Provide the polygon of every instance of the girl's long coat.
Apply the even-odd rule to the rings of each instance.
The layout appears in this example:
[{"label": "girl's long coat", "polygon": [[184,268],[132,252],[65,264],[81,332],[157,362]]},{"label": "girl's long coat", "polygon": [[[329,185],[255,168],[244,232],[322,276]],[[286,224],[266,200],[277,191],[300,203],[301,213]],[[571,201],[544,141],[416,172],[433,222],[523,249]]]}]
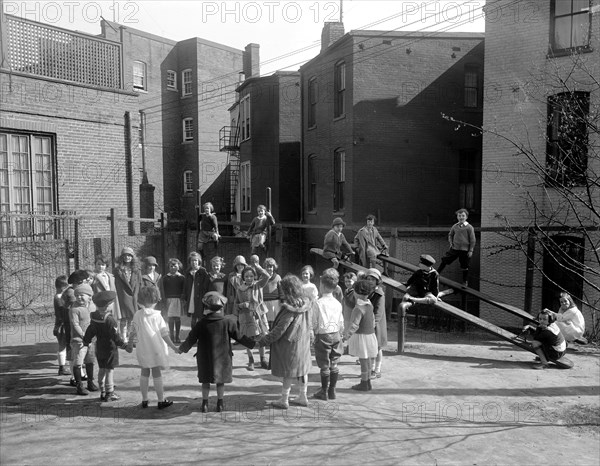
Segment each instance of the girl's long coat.
[{"label": "girl's long coat", "polygon": [[141,287],[142,280],[142,276],[140,271],[136,269],[132,270],[130,282],[128,281],[124,272],[121,268],[117,267],[114,272],[116,291],[122,318],[129,320],[132,320],[138,309],[138,293]]},{"label": "girl's long coat", "polygon": [[387,246],[376,227],[372,227],[372,232],[366,227],[362,227],[357,233],[354,239],[354,247],[359,250],[359,256],[360,264],[366,267],[370,266],[367,254],[367,250],[370,245],[381,251],[386,250]]},{"label": "girl's long coat", "polygon": [[[104,283],[99,278],[95,277],[91,285],[95,295],[96,294],[102,291],[116,291],[115,279],[114,275],[108,272],[104,272],[107,274],[109,283],[109,288],[106,288]],[[122,315],[119,304],[119,299],[115,299],[109,308],[113,316],[117,322],[122,318]]]},{"label": "girl's long coat", "polygon": [[234,320],[225,317],[221,314],[211,313],[199,320],[189,334],[184,343],[180,346],[180,350],[187,353],[197,341],[198,345],[196,355],[198,371],[198,378],[200,383],[232,383],[232,353],[231,338],[251,349],[255,346],[255,342],[250,338],[241,335]]},{"label": "girl's long coat", "polygon": [[282,303],[280,311],[276,317],[271,331],[258,341],[261,346],[271,345],[271,355],[270,359],[272,374],[279,377],[300,377],[308,374],[312,365],[310,348],[311,342],[311,303],[306,302],[301,308],[293,307],[286,303]]},{"label": "girl's long coat", "polygon": [[379,285],[369,297],[369,300],[373,306],[375,325],[375,332],[379,348],[382,348],[386,346],[388,341],[387,336],[387,324],[385,304],[385,293]]}]

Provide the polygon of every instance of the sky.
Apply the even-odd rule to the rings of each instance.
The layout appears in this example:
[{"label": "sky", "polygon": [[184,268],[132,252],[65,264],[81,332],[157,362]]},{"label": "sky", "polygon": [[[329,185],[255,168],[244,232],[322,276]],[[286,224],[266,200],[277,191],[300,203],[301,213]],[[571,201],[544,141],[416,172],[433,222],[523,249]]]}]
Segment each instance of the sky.
[{"label": "sky", "polygon": [[177,41],[197,37],[242,49],[249,43],[260,44],[261,75],[267,75],[277,70],[295,70],[319,53],[322,24],[327,21],[339,21],[341,12],[346,33],[352,30],[418,31],[432,32],[437,30],[479,32],[485,31],[482,10],[485,5],[485,0],[416,0],[412,1],[390,0],[322,0],[274,1],[266,0],[250,1],[148,0],[126,1],[91,1],[83,0],[33,1],[3,0],[3,12],[59,27],[94,34],[100,34],[100,22],[102,18]]}]

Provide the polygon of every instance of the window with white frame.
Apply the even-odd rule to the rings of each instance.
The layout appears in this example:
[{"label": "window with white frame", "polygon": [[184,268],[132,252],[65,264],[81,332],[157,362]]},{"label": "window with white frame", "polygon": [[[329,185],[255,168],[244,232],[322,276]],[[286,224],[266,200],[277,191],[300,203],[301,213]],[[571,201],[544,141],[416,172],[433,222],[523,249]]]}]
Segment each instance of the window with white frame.
[{"label": "window with white frame", "polygon": [[552,0],[551,5],[551,19],[550,23],[551,33],[550,39],[552,51],[566,51],[574,49],[589,47],[590,42],[592,18],[591,9],[591,0]]},{"label": "window with white frame", "polygon": [[316,111],[318,95],[317,94],[317,82],[316,78],[311,78],[308,83],[308,119],[307,123],[309,128],[316,126]]},{"label": "window with white frame", "polygon": [[240,168],[240,183],[239,187],[240,191],[240,212],[251,212],[251,165],[249,161],[241,163]]},{"label": "window with white frame", "polygon": [[136,90],[147,90],[147,84],[146,65],[143,61],[133,61],[133,88]]},{"label": "window with white frame", "polygon": [[251,116],[250,99],[250,95],[246,95],[240,102],[240,131],[241,141],[248,140],[251,136]]},{"label": "window with white frame", "polygon": [[185,170],[183,174],[183,193],[185,194],[189,194],[193,193],[193,174],[191,170]]},{"label": "window with white frame", "polygon": [[346,73],[345,62],[341,62],[335,65],[334,80],[334,117],[339,117],[345,114],[345,95],[346,77]]},{"label": "window with white frame", "polygon": [[334,205],[334,211],[342,211],[345,207],[345,175],[346,167],[345,150],[337,149],[334,154],[334,191],[333,195]]},{"label": "window with white frame", "polygon": [[177,74],[175,71],[171,70],[167,70],[166,79],[166,85],[168,90],[177,90]]},{"label": "window with white frame", "polygon": [[191,69],[187,69],[182,72],[182,96],[187,96],[192,95],[192,71]]},{"label": "window with white frame", "polygon": [[189,142],[194,140],[194,131],[193,118],[187,118],[183,119],[183,141],[185,142]]},{"label": "window with white frame", "polygon": [[[52,137],[29,134],[22,134],[0,133],[0,212],[5,213],[52,214],[56,209],[56,183],[54,166],[55,162]],[[47,218],[23,217],[3,217],[0,221],[0,237],[46,237],[52,234],[53,221]]]}]

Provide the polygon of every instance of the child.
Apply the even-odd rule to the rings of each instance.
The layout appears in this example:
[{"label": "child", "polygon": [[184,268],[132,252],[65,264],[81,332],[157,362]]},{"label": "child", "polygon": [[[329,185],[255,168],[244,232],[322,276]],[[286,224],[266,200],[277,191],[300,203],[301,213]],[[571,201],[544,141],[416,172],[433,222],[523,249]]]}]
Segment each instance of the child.
[{"label": "child", "polygon": [[462,270],[462,283],[464,287],[468,286],[468,277],[470,261],[473,253],[476,242],[474,227],[467,222],[468,212],[466,209],[462,208],[455,212],[458,222],[451,227],[448,237],[450,248],[442,258],[440,267],[437,270],[440,275],[447,265],[452,264],[458,257],[460,266]]},{"label": "child", "polygon": [[117,331],[118,325],[109,310],[110,305],[116,298],[116,292],[112,291],[101,291],[93,296],[92,300],[96,306],[96,311],[91,313],[91,321],[85,333],[83,340],[84,346],[89,346],[93,338],[96,337],[96,356],[99,368],[98,373],[98,380],[100,391],[100,401],[107,402],[117,401],[121,398],[114,391],[114,382],[113,380],[114,368],[119,365],[118,348],[125,349],[131,353],[131,348],[122,339]]},{"label": "child", "polygon": [[209,257],[208,246],[210,244],[214,246],[215,255],[217,250],[220,237],[217,217],[214,212],[214,207],[212,203],[206,202],[202,207],[203,213],[200,214],[198,218],[198,249],[205,259]]},{"label": "child", "polygon": [[210,269],[208,273],[209,282],[208,287],[208,291],[215,291],[222,295],[226,295],[227,278],[225,274],[221,272],[222,268],[224,267],[225,263],[223,257],[216,256],[211,259],[210,264]]},{"label": "child", "polygon": [[278,266],[274,258],[267,258],[264,262],[264,269],[270,274],[270,278],[263,289],[263,297],[265,305],[267,308],[267,318],[269,329],[273,329],[273,322],[280,309],[280,289],[279,285],[281,281],[281,276],[276,273]]},{"label": "child", "polygon": [[66,274],[56,277],[55,284],[56,293],[54,297],[54,302],[55,322],[53,334],[57,339],[58,343],[58,350],[57,354],[59,367],[58,371],[58,375],[72,375],[67,365],[67,361],[71,361],[70,340],[70,326],[69,309],[64,304],[62,297],[62,293],[69,287]]},{"label": "child", "polygon": [[371,282],[375,288],[373,292],[368,298],[373,306],[375,329],[375,334],[377,339],[378,349],[377,356],[371,369],[370,378],[381,378],[381,370],[383,353],[383,349],[387,344],[387,323],[385,303],[385,293],[380,285],[382,281],[382,276],[378,269],[370,268],[366,273],[365,278]]},{"label": "child", "polygon": [[142,397],[142,408],[148,408],[148,398],[149,378],[151,371],[158,400],[158,409],[163,409],[173,405],[172,401],[164,397],[163,383],[161,369],[167,369],[169,365],[168,360],[168,350],[169,346],[175,352],[180,353],[179,349],[174,345],[168,334],[167,326],[160,312],[154,309],[158,301],[158,291],[153,287],[142,287],[139,292],[139,304],[145,307],[138,310],[133,318],[131,336],[128,346],[128,352],[136,342],[136,356],[141,367],[140,386]]},{"label": "child", "polygon": [[344,296],[342,304],[343,308],[344,327],[345,329],[349,328],[352,310],[354,309],[356,302],[353,286],[357,280],[357,276],[354,272],[346,272],[343,276],[345,289]]},{"label": "child", "polygon": [[175,258],[171,258],[168,263],[169,269],[169,273],[163,277],[160,284],[164,298],[164,303],[163,310],[167,315],[170,338],[176,343],[180,343],[181,318],[184,308],[183,302],[185,278],[180,272],[183,267],[181,262]]},{"label": "child", "polygon": [[242,282],[241,276],[242,272],[247,265],[245,258],[239,254],[233,261],[233,271],[229,273],[227,280],[227,302],[225,311],[225,315],[237,317],[236,303],[237,285]]},{"label": "child", "polygon": [[142,282],[141,286],[152,286],[156,288],[159,293],[159,303],[162,298],[160,291],[159,282],[161,278],[161,274],[156,271],[158,266],[157,259],[153,256],[147,256],[144,260],[145,267],[144,272],[142,276]]},{"label": "child", "polygon": [[324,236],[323,257],[326,259],[330,259],[333,264],[334,268],[338,268],[340,258],[341,259],[347,259],[349,255],[353,255],[353,251],[342,232],[342,231],[346,224],[340,217],[335,217],[332,223],[332,229]]},{"label": "child", "polygon": [[202,258],[198,252],[191,252],[188,257],[188,269],[185,275],[184,292],[184,298],[186,301],[187,315],[191,317],[191,329],[195,326],[196,321],[203,316],[203,306],[201,301],[203,296],[208,290],[208,282],[209,284],[208,274],[205,268],[201,266]]},{"label": "child", "polygon": [[374,215],[370,214],[366,218],[366,226],[364,226],[359,230],[354,238],[354,249],[358,250],[359,261],[361,265],[368,268],[375,267],[377,260],[377,255],[382,254],[387,255],[387,245],[374,225],[376,218]]},{"label": "child", "polygon": [[533,338],[532,345],[535,352],[539,356],[540,363],[533,366],[533,369],[546,369],[550,366],[548,361],[557,361],[566,353],[566,342],[555,322],[556,320],[554,314],[546,308],[538,314],[537,319],[539,324],[536,328],[531,325],[524,326],[524,330],[533,331]]},{"label": "child", "polygon": [[302,291],[302,281],[297,277],[288,273],[281,281],[282,301],[281,309],[274,321],[274,327],[269,333],[261,337],[258,342],[261,347],[271,345],[271,369],[274,376],[283,377],[281,398],[271,404],[274,408],[288,409],[290,402],[289,398],[292,383],[297,382],[300,387],[299,396],[290,403],[304,407],[308,405],[307,393],[308,379],[308,373],[311,367],[311,354],[310,350],[311,340],[311,306],[304,297]]},{"label": "child", "polygon": [[301,270],[302,289],[304,294],[307,299],[314,301],[318,300],[319,293],[317,288],[315,284],[310,281],[314,278],[314,269],[309,265],[305,265]]},{"label": "child", "polygon": [[352,312],[350,327],[345,331],[344,340],[349,342],[349,351],[351,355],[359,358],[361,369],[361,379],[360,383],[351,387],[352,389],[360,391],[367,391],[372,389],[370,375],[370,370],[373,361],[377,355],[377,340],[374,331],[374,321],[373,306],[367,297],[374,291],[374,285],[369,281],[365,279],[359,279],[354,286],[354,291],[356,298],[356,304]]},{"label": "child", "polygon": [[179,348],[180,352],[188,352],[194,344],[198,343],[196,356],[198,371],[198,379],[202,386],[202,405],[201,409],[203,413],[208,412],[208,400],[211,383],[215,383],[217,388],[217,399],[216,412],[222,412],[224,408],[223,398],[224,394],[224,383],[232,383],[232,355],[231,338],[251,349],[255,346],[255,341],[243,335],[238,331],[236,323],[232,320],[224,318],[222,312],[227,300],[224,296],[215,291],[210,291],[203,298],[205,313],[204,317],[197,322],[185,341]]},{"label": "child", "polygon": [[585,331],[585,321],[582,313],[577,307],[570,294],[566,292],[561,292],[559,296],[560,308],[558,313],[552,313],[556,319],[556,324],[561,331],[561,333],[567,342],[585,342],[586,341],[583,336]]},{"label": "child", "polygon": [[[270,277],[267,271],[258,265],[256,267],[261,278],[259,278],[254,268],[247,266],[243,269],[241,276],[242,278],[241,282],[236,282],[236,307],[241,334],[245,336],[252,337],[267,333],[268,329],[268,323],[266,319],[266,310],[263,300],[262,288],[266,285]],[[260,346],[259,351],[262,368],[267,369],[268,365],[265,355],[264,347]],[[247,352],[249,360],[247,368],[250,372],[254,370],[254,360],[251,349],[248,349]]]},{"label": "child", "polygon": [[275,221],[272,215],[263,204],[257,207],[257,216],[252,221],[247,233],[250,240],[252,249],[251,254],[259,254],[266,250],[266,234],[267,228],[274,225]]},{"label": "child", "polygon": [[134,315],[138,309],[138,293],[142,284],[142,276],[139,264],[132,248],[128,247],[124,247],[121,252],[116,269],[114,269],[116,290],[122,317],[120,324],[120,329],[121,335],[124,341],[128,341],[128,330]]},{"label": "child", "polygon": [[[90,323],[90,316],[91,312],[95,311],[95,306],[92,302],[93,290],[89,284],[83,283],[74,288],[75,303],[70,310],[71,338],[71,346],[73,361],[73,374],[76,382],[77,394],[84,396],[88,395],[90,391],[97,391],[98,387],[94,382],[94,344],[92,343],[87,346],[83,345],[83,339],[86,331]],[[83,387],[82,368],[84,363],[87,375],[87,390]]]},{"label": "child", "polygon": [[341,336],[344,328],[343,323],[342,304],[332,295],[339,282],[339,274],[333,267],[325,270],[320,278],[320,286],[321,296],[318,300],[314,319],[312,325],[315,336],[314,346],[316,362],[320,369],[321,387],[312,397],[323,400],[336,399],[336,386],[339,373],[338,362],[342,352]]},{"label": "child", "polygon": [[[94,294],[104,291],[116,291],[115,279],[113,274],[107,272],[108,260],[104,255],[100,254],[95,256],[95,275],[91,284]],[[115,299],[109,307],[109,312],[111,312],[118,325],[121,318],[121,314],[118,299]]]},{"label": "child", "polygon": [[435,259],[428,254],[421,254],[419,265],[420,269],[414,272],[405,284],[408,287],[405,294],[402,299],[401,306],[401,311],[404,316],[407,309],[415,303],[424,304],[433,304],[438,301],[439,287],[439,277],[438,272],[432,267],[435,263]]}]

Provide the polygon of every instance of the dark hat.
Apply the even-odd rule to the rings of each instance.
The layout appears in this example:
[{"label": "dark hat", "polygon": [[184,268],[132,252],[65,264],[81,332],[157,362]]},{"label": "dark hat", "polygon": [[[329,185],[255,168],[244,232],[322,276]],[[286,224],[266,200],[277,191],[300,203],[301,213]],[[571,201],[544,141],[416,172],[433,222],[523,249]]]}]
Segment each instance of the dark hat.
[{"label": "dark hat", "polygon": [[93,296],[93,291],[90,285],[83,283],[85,284],[80,284],[74,287],[74,293],[77,294],[86,294],[90,296]]},{"label": "dark hat", "polygon": [[332,223],[332,227],[338,225],[340,225],[345,226],[346,224],[343,220],[343,219],[339,217],[335,217],[337,218],[334,218]]},{"label": "dark hat", "polygon": [[124,247],[121,252],[121,255],[130,254],[128,255],[135,256],[133,249],[130,247]]},{"label": "dark hat", "polygon": [[72,272],[68,278],[68,284],[74,284],[82,282],[88,279],[89,277],[89,273],[85,270],[79,269]]},{"label": "dark hat", "polygon": [[147,265],[153,265],[158,266],[158,264],[156,258],[153,256],[148,256],[145,259],[145,263],[146,261]]},{"label": "dark hat", "polygon": [[431,256],[427,254],[422,254],[420,257],[420,263],[421,263],[427,266],[432,266],[436,263],[435,259]]},{"label": "dark hat", "polygon": [[114,301],[117,295],[115,291],[105,290],[107,291],[102,291],[94,295],[92,299],[94,303],[98,308],[102,308],[106,307]]},{"label": "dark hat", "polygon": [[221,309],[225,306],[227,302],[227,298],[219,293],[215,291],[210,291],[205,294],[202,301],[206,308],[212,311],[217,311]]}]

